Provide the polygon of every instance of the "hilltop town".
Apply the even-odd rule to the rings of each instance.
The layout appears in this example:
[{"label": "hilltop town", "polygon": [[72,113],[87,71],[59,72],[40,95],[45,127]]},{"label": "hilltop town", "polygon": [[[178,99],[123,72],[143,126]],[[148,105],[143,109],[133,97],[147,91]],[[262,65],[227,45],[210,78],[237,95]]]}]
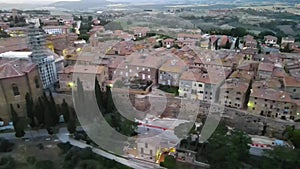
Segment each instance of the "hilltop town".
[{"label": "hilltop town", "polygon": [[[227,153],[230,159],[227,168],[242,168],[248,165],[262,168],[258,161],[268,159],[264,152],[276,152],[278,146],[299,155],[300,105],[300,62],[299,25],[296,7],[274,7],[270,9],[250,8],[200,10],[199,8],[171,7],[162,11],[145,9],[141,12],[125,12],[114,10],[91,12],[67,12],[57,15],[47,10],[20,10],[16,9],[0,11],[0,128],[4,138],[10,141],[16,137],[24,139],[16,144],[35,143],[34,138],[42,138],[50,136],[53,142],[67,142],[59,144],[61,149],[67,152],[72,150],[72,146],[82,148],[91,147],[86,153],[100,155],[92,160],[108,161],[106,167],[117,165],[121,168],[149,168],[153,167],[178,168],[192,167],[199,168],[217,168],[226,164],[217,164],[218,147]],[[211,125],[212,132],[206,138],[207,125]],[[229,149],[235,151],[241,146],[240,152],[228,153]],[[262,13],[267,14],[258,18],[254,13]],[[269,20],[271,15],[283,17]],[[289,162],[289,167],[299,163]],[[250,154],[253,158],[241,158]],[[76,167],[76,162],[68,167]],[[224,140],[221,144],[215,140]],[[234,139],[243,140],[236,143]],[[240,154],[236,158],[233,153]],[[62,168],[57,164],[53,164],[58,168]]]}]

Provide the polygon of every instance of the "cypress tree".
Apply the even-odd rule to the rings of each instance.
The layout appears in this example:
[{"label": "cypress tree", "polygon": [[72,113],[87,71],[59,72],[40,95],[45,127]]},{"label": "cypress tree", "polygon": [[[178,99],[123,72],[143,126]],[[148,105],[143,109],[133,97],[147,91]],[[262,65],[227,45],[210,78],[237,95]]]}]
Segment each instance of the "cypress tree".
[{"label": "cypress tree", "polygon": [[56,104],[52,94],[51,90],[49,90],[49,97],[50,95],[49,104],[50,112],[52,120],[53,125],[52,123],[53,127],[54,126],[58,123],[59,119],[59,118],[56,108]]},{"label": "cypress tree", "polygon": [[34,112],[33,114],[34,103],[32,98],[29,93],[26,93],[25,99],[26,101],[26,106],[27,116],[30,120],[30,125],[31,127],[35,127]]},{"label": "cypress tree", "polygon": [[95,78],[95,94],[97,103],[101,113],[104,113],[105,111],[104,104],[105,106],[103,96],[100,85],[99,86],[99,82],[97,78]]},{"label": "cypress tree", "polygon": [[106,111],[107,110],[106,112],[108,113],[112,113],[116,110],[112,96],[111,90],[110,87],[107,87],[106,94],[107,102],[106,106],[107,105]]},{"label": "cypress tree", "polygon": [[12,104],[10,105],[12,118],[14,128],[16,133],[15,134],[16,137],[23,137],[25,135],[24,128],[23,124],[22,124],[21,120],[18,116],[15,110],[14,109]]},{"label": "cypress tree", "polygon": [[79,78],[78,76],[77,81],[77,91],[75,97],[77,97],[77,100],[80,102],[78,103],[83,103],[84,101],[84,91],[82,83],[80,79]]},{"label": "cypress tree", "polygon": [[63,103],[61,105],[61,109],[64,119],[64,120],[66,124],[69,120],[70,113],[68,104],[66,103],[65,99],[63,99]]}]

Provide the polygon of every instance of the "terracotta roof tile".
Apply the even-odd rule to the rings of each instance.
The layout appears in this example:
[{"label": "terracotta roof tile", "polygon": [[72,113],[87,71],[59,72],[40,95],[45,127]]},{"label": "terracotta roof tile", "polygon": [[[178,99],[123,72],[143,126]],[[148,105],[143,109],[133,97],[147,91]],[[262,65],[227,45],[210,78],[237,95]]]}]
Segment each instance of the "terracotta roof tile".
[{"label": "terracotta roof tile", "polygon": [[285,76],[283,79],[284,86],[289,87],[300,87],[300,80],[298,80],[294,77],[290,76]]},{"label": "terracotta roof tile", "polygon": [[33,63],[28,60],[24,59],[16,59],[4,58],[0,58],[0,79],[7,78],[22,76],[31,71],[36,67],[36,64]]},{"label": "terracotta roof tile", "polygon": [[259,89],[255,88],[257,89],[252,89],[252,93],[250,95],[251,97],[255,97],[263,99],[273,100],[283,102],[291,102],[292,100],[289,94],[283,91],[279,91],[274,89]]}]

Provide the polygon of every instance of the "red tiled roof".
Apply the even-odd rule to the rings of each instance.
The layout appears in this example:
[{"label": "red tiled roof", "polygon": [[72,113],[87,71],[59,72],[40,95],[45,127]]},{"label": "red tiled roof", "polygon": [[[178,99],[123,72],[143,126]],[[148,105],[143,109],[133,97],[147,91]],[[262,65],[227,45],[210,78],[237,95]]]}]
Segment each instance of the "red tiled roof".
[{"label": "red tiled roof", "polygon": [[0,58],[0,79],[16,77],[25,75],[25,73],[27,73],[33,70],[36,66],[36,64],[24,59],[16,59]]},{"label": "red tiled roof", "polygon": [[300,87],[300,81],[295,78],[296,77],[289,76],[285,76],[283,79],[284,86],[289,87]]},{"label": "red tiled roof", "polygon": [[265,71],[272,72],[274,68],[274,64],[270,63],[260,63],[258,69],[258,71]]},{"label": "red tiled roof", "polygon": [[2,53],[10,51],[24,51],[28,50],[28,48],[26,38],[6,38],[4,39],[0,39],[0,53]]},{"label": "red tiled roof", "polygon": [[252,89],[252,93],[249,95],[252,97],[256,97],[258,98],[272,100],[284,102],[291,102],[292,100],[289,94],[283,91],[279,91],[274,89],[262,89],[254,88],[256,89]]}]

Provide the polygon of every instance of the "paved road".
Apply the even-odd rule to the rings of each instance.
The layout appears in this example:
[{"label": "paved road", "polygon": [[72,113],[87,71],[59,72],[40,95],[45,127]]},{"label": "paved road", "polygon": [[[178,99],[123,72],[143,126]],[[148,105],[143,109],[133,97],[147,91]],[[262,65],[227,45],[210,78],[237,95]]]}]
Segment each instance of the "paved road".
[{"label": "paved road", "polygon": [[[24,137],[22,138],[28,138],[43,137],[48,137],[46,136],[50,137],[46,129],[42,129],[38,130],[35,130],[25,131],[26,133]],[[9,133],[1,133],[0,136],[1,137],[8,139],[9,140],[18,139],[20,139],[15,136],[15,132],[11,132]]]}]

